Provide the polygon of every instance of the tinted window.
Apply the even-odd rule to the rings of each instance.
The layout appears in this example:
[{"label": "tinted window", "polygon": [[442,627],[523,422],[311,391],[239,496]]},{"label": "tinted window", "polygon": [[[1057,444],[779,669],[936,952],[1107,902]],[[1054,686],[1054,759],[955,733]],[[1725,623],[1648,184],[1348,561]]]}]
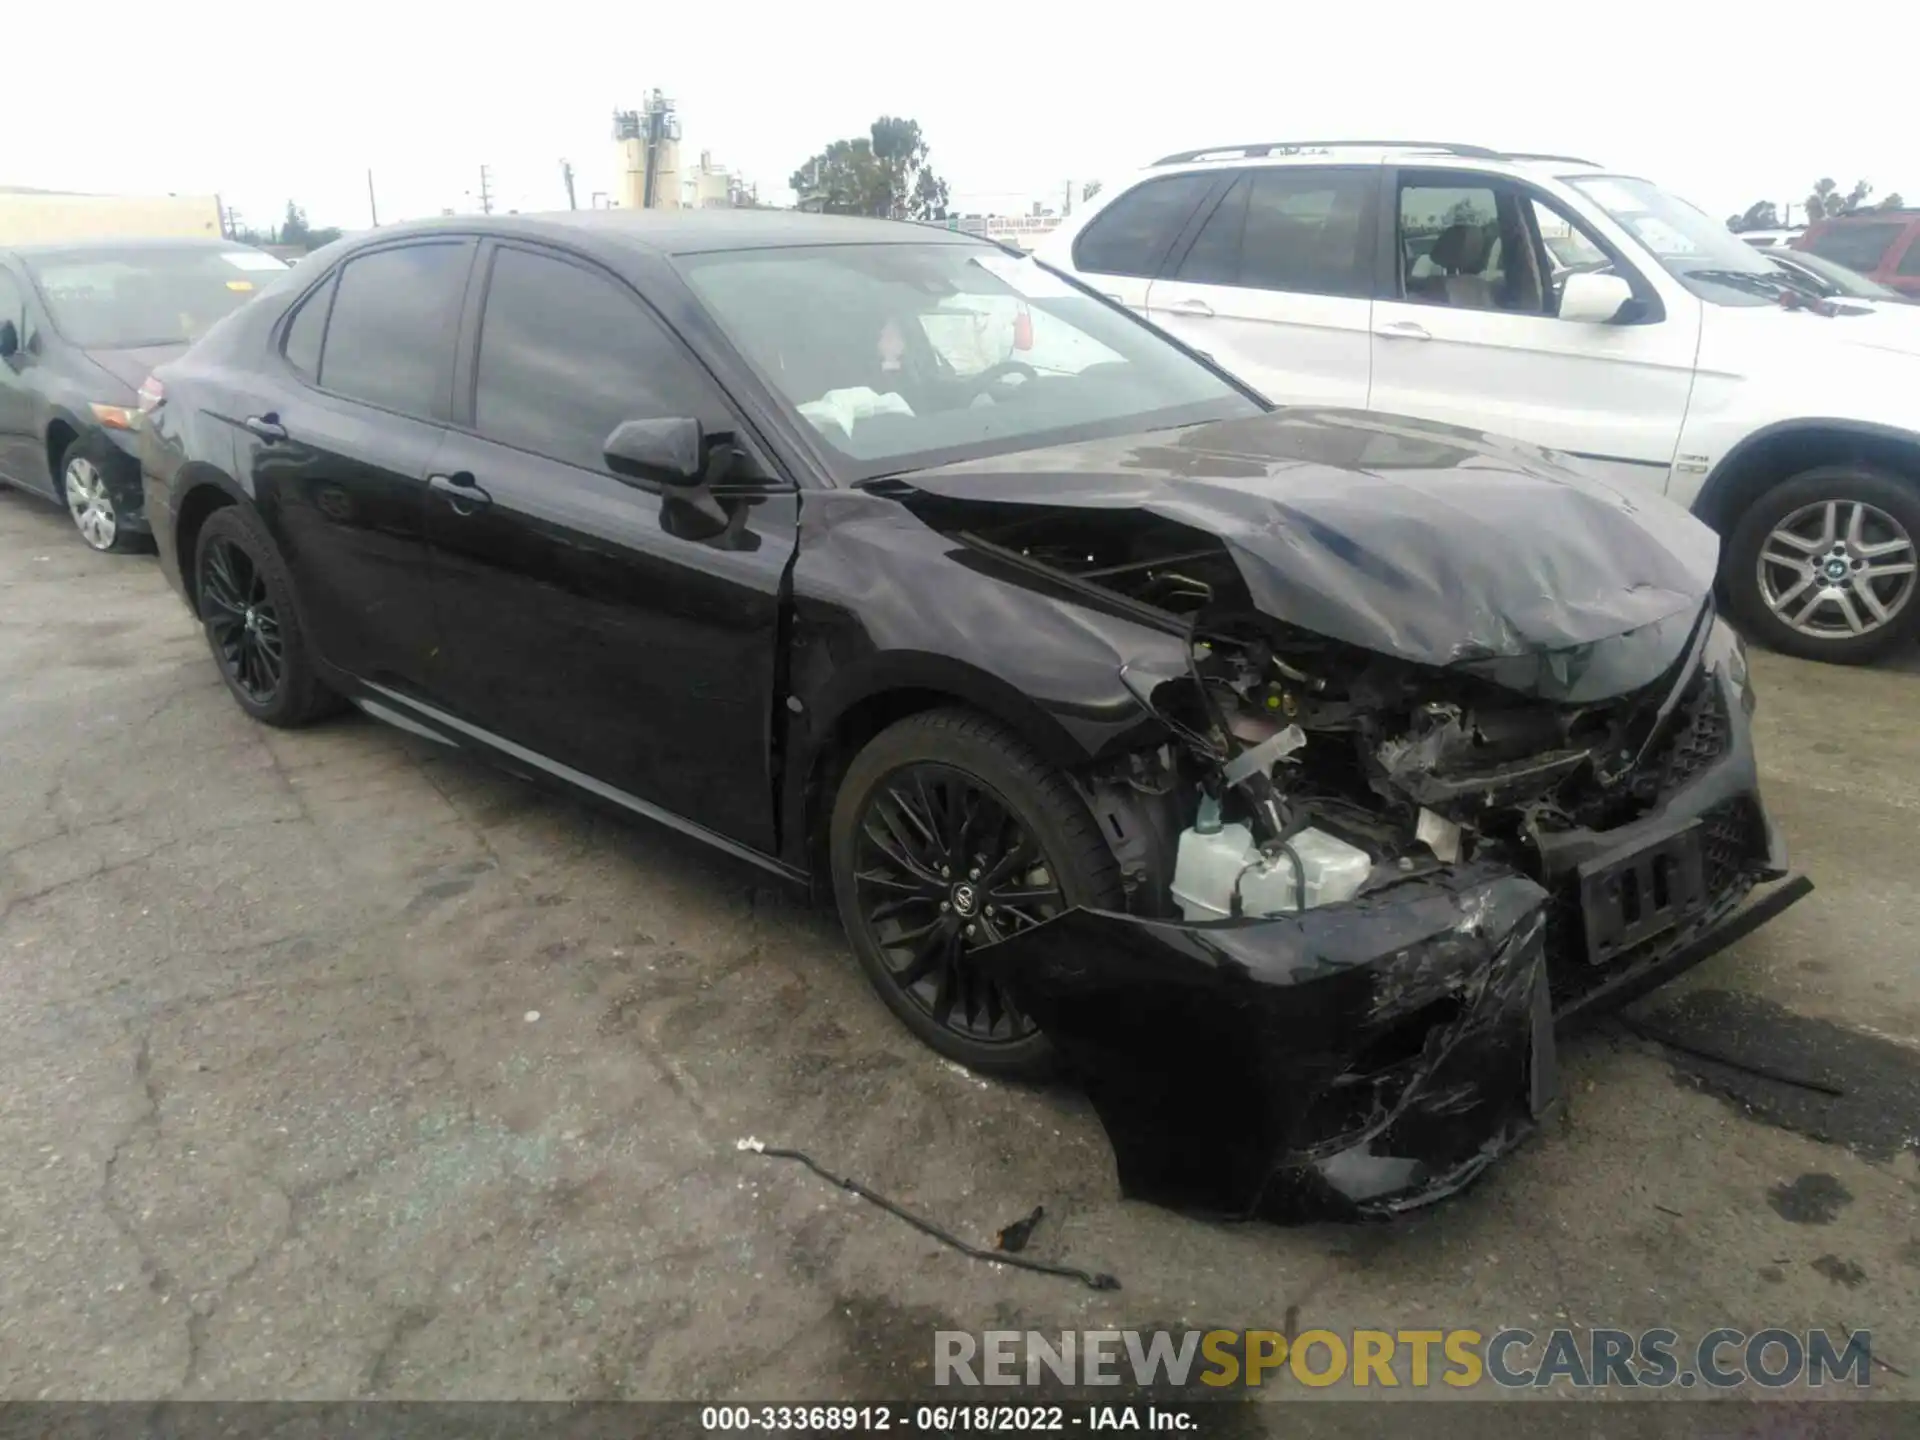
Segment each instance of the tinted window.
[{"label": "tinted window", "polygon": [[1075,267],[1090,272],[1140,276],[1153,276],[1192,212],[1213,183],[1212,175],[1192,173],[1148,181],[1118,198],[1093,219],[1072,247]]},{"label": "tinted window", "polygon": [[321,348],[334,291],[334,282],[332,277],[301,304],[286,332],[283,352],[290,364],[308,379],[316,379],[319,372]]},{"label": "tinted window", "polygon": [[686,416],[714,422],[719,408],[712,386],[632,294],[606,276],[567,262],[504,248],[495,255],[480,339],[475,390],[475,429],[489,438],[578,466],[601,469],[604,439],[624,420]]},{"label": "tinted window", "polygon": [[1190,283],[1233,285],[1240,283],[1242,241],[1252,183],[1251,176],[1243,175],[1232,186],[1205,222],[1177,269],[1176,278]]},{"label": "tinted window", "polygon": [[1265,169],[1255,173],[1242,239],[1241,284],[1252,287],[1332,295],[1365,296],[1371,292],[1366,220],[1377,177],[1367,172],[1297,169]]},{"label": "tinted window", "polygon": [[1903,277],[1920,276],[1920,234],[1910,241],[1906,250],[1895,272]]},{"label": "tinted window", "polygon": [[1863,273],[1868,273],[1878,268],[1884,255],[1905,229],[1904,221],[1887,223],[1855,222],[1826,226],[1802,241],[1802,248]]},{"label": "tinted window", "polygon": [[408,414],[430,417],[437,411],[451,357],[453,328],[469,255],[465,243],[429,243],[378,251],[347,262],[338,280],[321,363],[320,383],[329,390]]}]

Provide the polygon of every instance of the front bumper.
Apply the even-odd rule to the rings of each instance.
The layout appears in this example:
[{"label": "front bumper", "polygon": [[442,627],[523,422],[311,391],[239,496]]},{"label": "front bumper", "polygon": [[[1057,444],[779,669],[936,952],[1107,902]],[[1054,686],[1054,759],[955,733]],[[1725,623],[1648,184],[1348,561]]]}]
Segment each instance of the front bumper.
[{"label": "front bumper", "polygon": [[[1658,800],[1630,824],[1538,835],[1538,880],[1488,859],[1408,877],[1343,904],[1272,918],[1194,924],[1077,909],[978,954],[1080,1073],[1114,1147],[1123,1191],[1130,1196],[1217,1216],[1287,1220],[1384,1218],[1454,1194],[1530,1133],[1555,1093],[1555,1024],[1622,1002],[1726,947],[1810,892],[1810,881],[1787,875],[1785,851],[1760,802],[1749,725],[1750,699],[1729,656],[1710,656],[1658,755]],[[1592,960],[1579,890],[1582,866],[1683,836],[1698,844],[1705,891],[1698,909],[1640,942]]]}]

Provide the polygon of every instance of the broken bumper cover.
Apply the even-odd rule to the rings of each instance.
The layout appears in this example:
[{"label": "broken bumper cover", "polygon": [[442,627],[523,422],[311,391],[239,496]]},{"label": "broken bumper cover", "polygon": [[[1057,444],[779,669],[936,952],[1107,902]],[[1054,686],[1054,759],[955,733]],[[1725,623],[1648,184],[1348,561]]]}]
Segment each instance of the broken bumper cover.
[{"label": "broken bumper cover", "polygon": [[1277,918],[1192,924],[1078,909],[978,953],[1078,1069],[1112,1142],[1124,1193],[1189,1211],[1286,1221],[1387,1216],[1459,1190],[1528,1134],[1554,1091],[1553,1025],[1545,964],[1546,891],[1503,866],[1469,865],[1404,881],[1350,903]]}]

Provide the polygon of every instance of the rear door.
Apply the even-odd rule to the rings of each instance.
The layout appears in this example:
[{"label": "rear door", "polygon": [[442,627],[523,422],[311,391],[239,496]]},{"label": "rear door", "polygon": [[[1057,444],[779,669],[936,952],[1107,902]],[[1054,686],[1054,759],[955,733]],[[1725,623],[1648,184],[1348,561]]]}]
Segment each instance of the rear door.
[{"label": "rear door", "polygon": [[1275,403],[1366,407],[1369,389],[1379,167],[1256,167],[1239,172],[1185,248],[1148,290],[1147,313],[1154,322],[1236,374]]},{"label": "rear door", "polygon": [[251,476],[257,503],[295,577],[308,634],[322,659],[356,676],[419,694],[431,691],[436,643],[424,532],[427,474],[443,437],[450,396],[457,322],[475,246],[469,239],[412,241],[356,254],[301,300],[278,332],[282,365],[271,368],[242,421],[241,463]]},{"label": "rear door", "polygon": [[[627,283],[581,259],[532,246],[501,243],[483,258],[484,288],[468,307],[455,426],[437,460],[428,515],[446,700],[480,737],[552,772],[657,807],[756,850],[773,849],[770,760],[780,592],[796,543],[797,495],[760,456],[741,418],[706,369]],[[746,453],[736,469],[734,498],[696,502],[647,492],[615,478],[602,463],[603,441],[624,420],[698,418],[709,438],[730,433]]]},{"label": "rear door", "polygon": [[[1460,425],[1569,452],[1622,481],[1665,488],[1692,390],[1701,319],[1698,301],[1664,302],[1631,262],[1549,198],[1507,177],[1454,169],[1399,172],[1390,213],[1393,272],[1373,312],[1371,409]],[[1638,316],[1614,323],[1563,322],[1556,313],[1560,283],[1574,269],[1611,271],[1628,280],[1640,308]]]},{"label": "rear door", "polygon": [[1214,172],[1190,172],[1148,179],[1108,203],[1072,241],[1071,267],[1081,280],[1110,298],[1145,314],[1150,284],[1176,246],[1189,235],[1204,204],[1225,188],[1225,178]]}]

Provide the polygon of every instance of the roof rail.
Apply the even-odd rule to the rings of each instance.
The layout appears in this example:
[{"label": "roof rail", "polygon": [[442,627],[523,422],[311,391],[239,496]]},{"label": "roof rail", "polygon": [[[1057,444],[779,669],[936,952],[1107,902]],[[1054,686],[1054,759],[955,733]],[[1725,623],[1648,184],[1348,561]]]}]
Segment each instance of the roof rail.
[{"label": "roof rail", "polygon": [[1547,161],[1586,165],[1599,168],[1598,163],[1582,157],[1558,154],[1523,152],[1511,152],[1502,157],[1511,160],[1534,161]]},{"label": "roof rail", "polygon": [[1485,147],[1446,142],[1411,140],[1356,140],[1288,141],[1212,146],[1169,155],[1153,162],[1156,166],[1191,162],[1208,156],[1259,158],[1275,153],[1288,154],[1345,148],[1429,150],[1482,159],[1502,159],[1500,152]]}]

